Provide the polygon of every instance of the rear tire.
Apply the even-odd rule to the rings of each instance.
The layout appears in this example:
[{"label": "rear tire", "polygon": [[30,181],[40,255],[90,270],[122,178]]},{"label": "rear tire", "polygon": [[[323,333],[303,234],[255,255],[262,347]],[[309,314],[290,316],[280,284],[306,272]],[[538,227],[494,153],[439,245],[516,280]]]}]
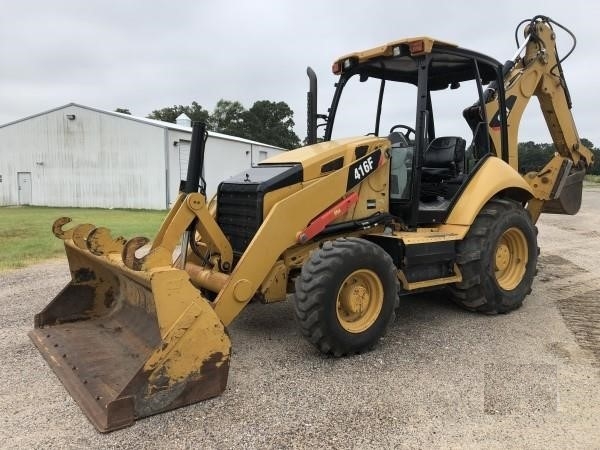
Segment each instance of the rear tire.
[{"label": "rear tire", "polygon": [[326,242],[309,257],[296,281],[295,308],[296,317],[303,335],[323,353],[341,356],[362,352],[370,349],[376,345],[394,319],[399,302],[396,269],[390,256],[379,246],[363,239],[350,237]]},{"label": "rear tire", "polygon": [[531,291],[531,287],[536,271],[538,251],[537,242],[537,232],[527,211],[517,202],[505,199],[492,199],[482,209],[476,218],[465,238],[457,246],[457,262],[463,278],[462,282],[449,286],[452,300],[456,303],[469,310],[490,314],[506,313],[521,306],[525,298]]}]

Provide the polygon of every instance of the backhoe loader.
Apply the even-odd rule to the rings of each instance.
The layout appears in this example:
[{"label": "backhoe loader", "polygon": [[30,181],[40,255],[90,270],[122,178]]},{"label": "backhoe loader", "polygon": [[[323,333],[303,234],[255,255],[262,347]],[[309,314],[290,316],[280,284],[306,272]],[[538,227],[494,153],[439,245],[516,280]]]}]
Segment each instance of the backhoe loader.
[{"label": "backhoe loader", "polygon": [[[220,395],[226,387],[231,350],[227,328],[251,300],[269,303],[291,299],[301,333],[322,352],[338,357],[372,349],[394,319],[400,296],[431,289],[445,289],[449,298],[465,308],[487,314],[506,313],[519,307],[531,290],[538,254],[536,223],[541,213],[576,214],[580,207],[583,177],[594,156],[580,141],[571,112],[571,101],[555,40],[560,24],[542,15],[520,23],[515,57],[503,64],[485,55],[428,37],[407,38],[338,58],[331,67],[338,80],[328,114],[317,114],[317,82],[309,67],[308,145],[268,159],[221,183],[216,196],[207,202],[202,174],[205,127],[194,123],[187,180],[154,239],[113,237],[108,229],[87,224],[64,229],[70,218],[59,218],[52,230],[64,243],[73,280],[36,317],[31,339],[97,429],[104,432],[131,425],[136,419]],[[536,172],[519,175],[517,141],[522,112],[532,96],[537,97],[556,149],[554,157]],[[351,128],[355,137],[337,138]],[[317,130],[323,125],[323,137],[317,140]]]}]

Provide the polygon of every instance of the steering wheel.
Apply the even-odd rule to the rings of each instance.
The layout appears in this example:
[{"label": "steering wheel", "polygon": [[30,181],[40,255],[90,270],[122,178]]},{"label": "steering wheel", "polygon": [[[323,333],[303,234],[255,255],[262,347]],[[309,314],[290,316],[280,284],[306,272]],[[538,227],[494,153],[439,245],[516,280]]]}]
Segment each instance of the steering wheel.
[{"label": "steering wheel", "polygon": [[[389,132],[390,134],[396,130],[397,129],[403,129],[407,131],[403,133],[402,133],[408,142],[414,142],[416,135],[416,131],[411,127],[406,125],[400,124],[392,126]],[[412,139],[408,136],[411,136],[412,134]]]}]

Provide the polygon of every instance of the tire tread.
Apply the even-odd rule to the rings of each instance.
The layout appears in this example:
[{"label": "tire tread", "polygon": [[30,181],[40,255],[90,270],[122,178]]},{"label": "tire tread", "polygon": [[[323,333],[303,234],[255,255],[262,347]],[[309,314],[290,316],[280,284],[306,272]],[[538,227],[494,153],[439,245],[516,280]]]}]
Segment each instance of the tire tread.
[{"label": "tire tread", "polygon": [[[531,223],[529,215],[519,203],[508,199],[493,198],[481,210],[463,241],[457,244],[457,263],[461,271],[463,280],[448,287],[451,297],[454,302],[469,310],[489,314],[505,313],[518,308],[522,305],[524,297],[531,292],[531,284],[534,274],[527,281],[529,285],[525,287],[525,295],[521,298],[516,299],[512,296],[504,295],[498,286],[491,286],[495,283],[493,274],[484,274],[486,268],[484,258],[492,251],[489,237],[494,226],[501,217],[511,215],[525,217]],[[536,254],[531,256],[535,265],[539,248],[535,242]],[[533,236],[537,239],[537,228],[531,224]],[[529,277],[527,271],[525,276]]]},{"label": "tire tread", "polygon": [[[400,285],[396,275],[396,269],[390,256],[380,247],[375,244],[360,238],[348,237],[325,242],[320,249],[315,250],[305,263],[299,276],[296,281],[295,291],[295,310],[296,318],[303,336],[323,353],[333,355],[337,357],[358,353],[371,349],[378,342],[371,342],[367,347],[354,348],[338,343],[331,335],[323,318],[324,309],[325,305],[322,300],[326,294],[324,286],[335,274],[336,268],[343,267],[345,261],[356,257],[357,246],[374,258],[383,258],[385,265],[390,272],[386,276],[393,276],[397,295]],[[399,296],[395,295],[394,303],[391,314],[384,326],[382,335],[378,337],[376,341],[383,335],[389,326],[395,319],[396,310],[399,306]]]}]

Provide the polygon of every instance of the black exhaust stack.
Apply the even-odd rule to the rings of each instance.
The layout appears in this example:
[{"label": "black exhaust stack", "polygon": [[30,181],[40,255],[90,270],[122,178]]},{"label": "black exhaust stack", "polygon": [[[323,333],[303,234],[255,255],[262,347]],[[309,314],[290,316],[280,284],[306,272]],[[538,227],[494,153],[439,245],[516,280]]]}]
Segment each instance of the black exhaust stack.
[{"label": "black exhaust stack", "polygon": [[190,146],[187,175],[182,192],[187,194],[200,191],[204,196],[206,193],[206,183],[203,177],[205,147],[206,139],[208,136],[206,129],[206,124],[202,122],[194,122],[193,125],[192,136]]},{"label": "black exhaust stack", "polygon": [[317,120],[318,116],[317,111],[317,78],[315,72],[311,67],[307,67],[306,71],[309,79],[309,90],[307,93],[307,144],[310,145],[317,143]]}]

